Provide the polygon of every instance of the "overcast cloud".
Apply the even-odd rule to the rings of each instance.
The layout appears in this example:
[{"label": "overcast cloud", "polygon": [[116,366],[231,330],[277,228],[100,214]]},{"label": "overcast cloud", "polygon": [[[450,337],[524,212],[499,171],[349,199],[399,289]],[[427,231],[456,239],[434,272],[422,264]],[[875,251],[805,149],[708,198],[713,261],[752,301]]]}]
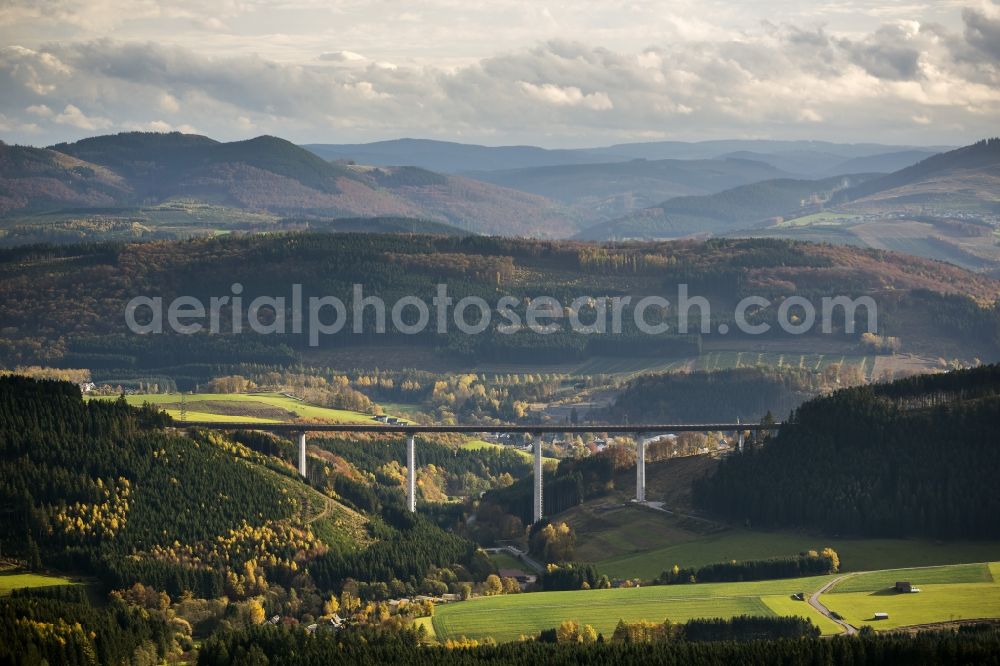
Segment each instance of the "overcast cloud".
[{"label": "overcast cloud", "polygon": [[657,139],[752,138],[797,138],[953,145],[1000,133],[1000,7],[997,2],[647,2],[460,2],[204,0],[200,2],[145,0],[2,0],[0,7],[0,139],[42,145],[94,134],[133,129],[192,131],[227,140],[272,133],[299,142],[353,142],[412,136],[498,144],[527,143],[551,146],[577,146]]}]

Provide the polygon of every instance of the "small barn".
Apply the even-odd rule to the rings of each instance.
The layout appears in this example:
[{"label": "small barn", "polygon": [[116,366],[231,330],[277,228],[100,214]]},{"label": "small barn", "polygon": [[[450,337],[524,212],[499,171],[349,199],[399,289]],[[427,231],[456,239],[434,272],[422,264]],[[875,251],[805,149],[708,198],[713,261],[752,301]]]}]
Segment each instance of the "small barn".
[{"label": "small barn", "polygon": [[912,593],[913,589],[911,582],[905,581],[897,581],[895,584],[895,591],[901,593]]},{"label": "small barn", "polygon": [[877,620],[885,620],[889,619],[889,614],[886,612],[878,612],[874,613],[874,619]]}]

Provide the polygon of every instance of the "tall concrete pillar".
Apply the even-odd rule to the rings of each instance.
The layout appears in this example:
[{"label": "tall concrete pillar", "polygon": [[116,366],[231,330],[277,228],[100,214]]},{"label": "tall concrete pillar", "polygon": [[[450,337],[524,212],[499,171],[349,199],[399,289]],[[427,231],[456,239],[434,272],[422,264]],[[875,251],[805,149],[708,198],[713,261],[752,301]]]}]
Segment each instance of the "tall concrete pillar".
[{"label": "tall concrete pillar", "polygon": [[636,438],[636,443],[637,463],[636,472],[637,476],[636,481],[636,502],[646,502],[645,453],[646,441],[644,436],[640,434]]},{"label": "tall concrete pillar", "polygon": [[307,477],[306,456],[306,433],[301,431],[298,435],[298,468],[299,474],[303,477]]},{"label": "tall concrete pillar", "polygon": [[533,484],[534,488],[533,497],[533,522],[537,523],[543,518],[543,478],[541,438],[537,437],[533,441],[534,451],[534,471]]},{"label": "tall concrete pillar", "polygon": [[415,439],[414,435],[409,435],[407,439],[407,507],[410,512],[415,512],[416,508],[416,471],[415,448]]},{"label": "tall concrete pillar", "polygon": [[[744,432],[742,429],[738,431],[737,442],[738,450],[741,454],[743,452],[744,444]],[[737,424],[741,423],[739,417],[737,420]]]}]

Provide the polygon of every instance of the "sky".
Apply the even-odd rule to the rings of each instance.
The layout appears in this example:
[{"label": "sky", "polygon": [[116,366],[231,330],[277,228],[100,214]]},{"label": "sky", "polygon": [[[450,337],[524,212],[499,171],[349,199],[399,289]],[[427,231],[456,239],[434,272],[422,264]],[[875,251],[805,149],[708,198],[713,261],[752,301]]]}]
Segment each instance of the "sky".
[{"label": "sky", "polygon": [[805,139],[921,145],[957,145],[1000,134],[1000,0],[899,0],[872,2],[849,0],[568,0],[564,2],[497,0],[0,0],[0,140],[42,146],[98,134],[135,130],[194,132],[229,141],[271,133],[300,143],[354,143],[406,137],[428,138],[494,145],[529,144],[551,147],[584,147],[636,141],[742,138]]}]

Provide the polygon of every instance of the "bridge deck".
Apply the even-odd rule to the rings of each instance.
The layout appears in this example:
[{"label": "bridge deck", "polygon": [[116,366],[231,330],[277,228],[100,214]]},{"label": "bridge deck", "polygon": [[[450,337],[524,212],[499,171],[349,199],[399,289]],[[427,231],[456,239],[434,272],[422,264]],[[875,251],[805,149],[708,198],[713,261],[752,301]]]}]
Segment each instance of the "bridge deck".
[{"label": "bridge deck", "polygon": [[540,425],[440,425],[364,423],[290,423],[212,422],[186,421],[174,423],[176,427],[193,427],[216,430],[257,430],[273,432],[336,432],[397,433],[408,434],[431,433],[529,433],[533,434],[550,433],[656,433],[777,430],[781,423],[767,425],[746,423],[668,424]]}]

